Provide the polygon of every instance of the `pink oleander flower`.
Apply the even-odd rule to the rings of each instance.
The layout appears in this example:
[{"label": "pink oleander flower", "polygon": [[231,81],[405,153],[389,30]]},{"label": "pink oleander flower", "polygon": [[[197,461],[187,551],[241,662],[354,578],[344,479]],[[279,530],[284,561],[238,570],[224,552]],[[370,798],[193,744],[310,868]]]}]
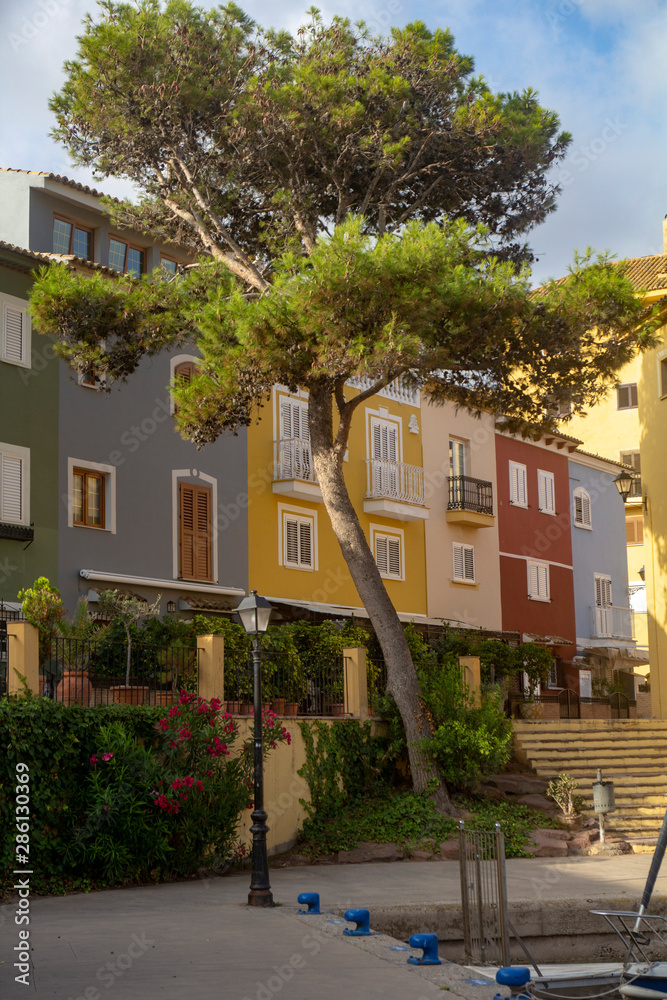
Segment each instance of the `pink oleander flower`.
[{"label": "pink oleander flower", "polygon": [[169,710],[168,715],[173,718],[173,717],[180,716],[181,712],[181,710],[176,706],[172,706]]},{"label": "pink oleander flower", "polygon": [[112,752],[105,752],[102,756],[102,761],[107,762],[112,759],[114,755],[113,754]]},{"label": "pink oleander flower", "polygon": [[213,773],[212,770],[208,770],[205,772],[205,776],[212,776]]},{"label": "pink oleander flower", "polygon": [[220,699],[216,698],[212,698],[210,701],[210,706],[212,710],[216,712],[220,710],[222,704]]},{"label": "pink oleander flower", "polygon": [[94,753],[90,758],[89,760],[90,764],[94,766],[95,764],[99,763],[99,761],[96,755]]},{"label": "pink oleander flower", "polygon": [[200,778],[196,783],[196,789],[201,792],[204,788],[203,782]]},{"label": "pink oleander flower", "polygon": [[169,728],[170,724],[167,718],[165,718],[157,722],[156,729],[164,732]]},{"label": "pink oleander flower", "polygon": [[187,726],[179,728],[179,741],[183,741],[187,740],[191,738],[191,732]]},{"label": "pink oleander flower", "polygon": [[189,788],[193,786],[194,782],[194,778],[191,776],[186,776],[183,780],[183,785]]},{"label": "pink oleander flower", "polygon": [[172,789],[176,790],[180,789],[183,785],[183,783],[182,779],[178,778],[177,778],[172,782],[171,787]]}]

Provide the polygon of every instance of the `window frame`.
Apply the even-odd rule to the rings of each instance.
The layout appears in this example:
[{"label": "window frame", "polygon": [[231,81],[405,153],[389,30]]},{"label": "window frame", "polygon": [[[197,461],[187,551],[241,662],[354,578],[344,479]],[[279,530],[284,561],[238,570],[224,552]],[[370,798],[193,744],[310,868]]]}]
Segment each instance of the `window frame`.
[{"label": "window frame", "polygon": [[[617,398],[617,410],[626,410],[638,408],[638,383],[623,383],[616,386]],[[621,405],[620,396],[621,390],[628,390],[629,405]]]},{"label": "window frame", "polygon": [[[90,528],[96,531],[105,531],[111,534],[116,534],[116,466],[84,460],[80,460],[70,457],[68,461],[68,491],[67,495],[68,509],[68,527],[75,528]],[[102,505],[103,515],[103,525],[94,525],[74,521],[73,478],[76,470],[76,474],[85,473],[96,473],[101,475],[104,485]]]},{"label": "window frame", "polygon": [[[25,526],[30,526],[30,449],[5,442],[0,442],[0,522]],[[2,465],[5,457],[12,458],[18,458],[21,462],[21,520],[9,519],[5,514],[2,499]]]},{"label": "window frame", "polygon": [[656,357],[657,366],[658,388],[658,395],[661,400],[667,398],[667,351],[662,350]]},{"label": "window frame", "polygon": [[[370,527],[370,546],[374,561],[378,566],[378,570],[382,579],[392,580],[396,582],[403,582],[405,579],[405,549],[404,530],[382,525],[372,525]],[[389,571],[389,550],[387,545],[387,571],[381,570],[377,562],[376,545],[378,538],[382,538],[388,541],[394,541],[398,543],[399,565],[399,574],[394,574]]]},{"label": "window frame", "polygon": [[[528,599],[545,603],[551,603],[550,574],[550,567],[548,562],[537,560],[526,560],[527,572],[527,583]],[[531,570],[534,566],[537,571],[537,592],[533,594],[532,589]],[[540,594],[540,570],[544,570],[544,577],[546,584],[546,596]]]},{"label": "window frame", "polygon": [[[73,526],[94,528],[98,530],[104,530],[106,523],[105,496],[106,492],[106,478],[104,473],[96,470],[74,467],[72,471],[72,476],[82,476],[82,519],[77,521],[74,506],[74,497],[72,501]],[[89,479],[98,480],[100,484],[100,498],[99,509],[100,523],[95,523],[89,519],[88,502],[87,504],[88,492],[87,484]],[[72,493],[74,493],[74,486],[72,482]]]},{"label": "window frame", "polygon": [[[281,503],[278,507],[278,563],[282,568],[304,572],[314,572],[318,570],[318,523],[317,512],[308,508],[303,508]],[[297,524],[304,523],[310,523],[311,559],[311,564],[287,562],[287,524],[288,520],[296,520]],[[300,531],[299,533],[299,556],[300,554]]]},{"label": "window frame", "polygon": [[[170,278],[178,276],[178,269],[181,263],[176,259],[162,253],[160,253],[160,257],[159,268],[165,270],[165,274],[167,274]],[[174,264],[175,268],[174,272],[166,271],[163,267],[163,261],[167,261]]]},{"label": "window frame", "polygon": [[[552,516],[556,516],[555,495],[555,478],[554,473],[547,470],[537,469],[538,495],[538,512]],[[545,490],[545,497],[548,502],[548,485],[550,482],[552,508],[540,506],[542,483],[546,483]]]},{"label": "window frame", "polygon": [[[464,476],[470,476],[469,465],[469,447],[470,443],[468,440],[460,438],[451,435],[448,440],[449,477]],[[456,449],[460,449],[460,454],[462,458],[462,467],[463,471],[456,471],[457,463],[454,459]]]},{"label": "window frame", "polygon": [[[510,505],[524,509],[528,509],[527,467],[525,464],[509,460],[508,466],[509,476],[509,501]],[[515,469],[522,473],[523,480],[524,502],[513,499],[514,488],[514,479],[513,475]]]},{"label": "window frame", "polygon": [[[592,530],[592,502],[590,494],[584,486],[578,486],[573,490],[572,499],[572,521],[574,526],[586,530]],[[582,498],[582,521],[577,520],[577,505],[576,500]],[[588,501],[588,523],[584,517],[584,508],[583,497]]]},{"label": "window frame", "polygon": [[[0,292],[0,361],[18,367],[31,369],[31,319],[26,300],[8,293]],[[21,316],[21,361],[7,355],[7,313],[10,309],[19,312]]]},{"label": "window frame", "polygon": [[[147,273],[147,248],[141,246],[130,242],[110,233],[108,238],[107,251],[107,266],[118,273],[129,274],[133,274],[133,272],[128,272],[127,265],[128,251],[131,249],[140,252],[143,256],[143,268],[139,271],[140,275]],[[124,266],[122,271],[118,270],[114,265],[110,263],[110,245],[111,239],[125,246]]]},{"label": "window frame", "polygon": [[[53,218],[54,224],[56,220],[66,223],[72,227],[70,235],[69,245],[69,249],[65,255],[71,255],[90,262],[94,261],[94,235],[95,231],[92,227],[78,223],[73,218],[53,212]],[[90,257],[82,257],[78,254],[74,254],[73,248],[74,234],[76,229],[80,230],[89,234],[90,238]],[[53,228],[52,230],[52,252],[56,254],[61,252],[53,250]]]},{"label": "window frame", "polygon": [[[369,460],[402,462],[402,421],[400,417],[395,417],[387,411],[381,409],[377,411],[367,410],[367,456]],[[374,441],[375,437],[374,430],[375,426],[379,427],[381,432],[382,427],[386,427],[388,432],[395,432],[396,457],[392,459],[374,455]],[[389,442],[389,435],[386,440]]]},{"label": "window frame", "polygon": [[[452,581],[458,584],[465,584],[470,585],[476,583],[474,548],[471,544],[453,541],[452,544]],[[461,561],[464,575],[460,577],[456,575],[456,550],[461,549]],[[468,550],[472,555],[472,577],[466,577],[466,561],[465,557]]]}]

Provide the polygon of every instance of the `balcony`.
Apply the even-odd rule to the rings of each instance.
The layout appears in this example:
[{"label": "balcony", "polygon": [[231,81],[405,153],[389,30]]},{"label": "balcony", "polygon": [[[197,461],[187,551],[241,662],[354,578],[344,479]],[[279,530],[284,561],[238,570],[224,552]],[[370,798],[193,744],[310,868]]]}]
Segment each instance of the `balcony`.
[{"label": "balcony", "polygon": [[0,523],[0,538],[12,539],[20,541],[25,541],[32,542],[34,538],[34,528],[31,526],[12,523],[3,523]]},{"label": "balcony", "polygon": [[284,495],[294,499],[307,500],[319,502],[322,497],[313,466],[309,440],[298,438],[286,438],[274,443],[274,480],[272,488],[274,493]]},{"label": "balcony", "polygon": [[448,523],[461,524],[473,527],[482,527],[493,526],[494,522],[493,509],[493,491],[491,482],[477,479],[467,476],[448,477],[448,499],[446,517]]},{"label": "balcony", "polygon": [[591,606],[592,619],[591,632],[591,638],[605,638],[631,640],[635,638],[633,624],[633,611],[628,607],[606,606],[607,607]]},{"label": "balcony", "polygon": [[424,475],[423,468],[385,459],[372,459],[366,461],[367,471],[367,491],[363,509],[367,513],[374,513],[403,521],[422,520],[428,519],[428,509],[424,507]]}]

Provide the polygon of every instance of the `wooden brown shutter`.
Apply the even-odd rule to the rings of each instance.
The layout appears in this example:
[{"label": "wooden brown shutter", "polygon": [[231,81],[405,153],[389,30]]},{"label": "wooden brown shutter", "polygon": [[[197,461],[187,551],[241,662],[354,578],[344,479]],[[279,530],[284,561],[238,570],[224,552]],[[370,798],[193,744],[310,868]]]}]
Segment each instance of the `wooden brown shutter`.
[{"label": "wooden brown shutter", "polygon": [[[191,361],[184,361],[175,366],[174,371],[174,386],[190,384],[193,377],[197,372],[197,366],[195,362]],[[174,400],[174,414],[178,414],[179,410],[177,404]]]},{"label": "wooden brown shutter", "polygon": [[180,576],[184,579],[201,580],[208,581],[212,579],[211,488],[179,483],[179,530],[180,552]]}]

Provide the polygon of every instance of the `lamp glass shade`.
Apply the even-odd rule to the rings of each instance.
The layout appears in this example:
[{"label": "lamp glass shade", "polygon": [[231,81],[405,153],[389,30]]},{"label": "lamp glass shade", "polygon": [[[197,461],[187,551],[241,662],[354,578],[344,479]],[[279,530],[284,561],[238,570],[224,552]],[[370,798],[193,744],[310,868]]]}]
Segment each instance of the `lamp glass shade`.
[{"label": "lamp glass shade", "polygon": [[251,634],[262,634],[266,632],[273,608],[266,599],[257,595],[257,591],[253,590],[248,597],[244,598],[237,608],[238,613],[246,633]]},{"label": "lamp glass shade", "polygon": [[623,471],[613,480],[621,496],[625,501],[631,490],[634,477],[632,474],[626,471]]}]

